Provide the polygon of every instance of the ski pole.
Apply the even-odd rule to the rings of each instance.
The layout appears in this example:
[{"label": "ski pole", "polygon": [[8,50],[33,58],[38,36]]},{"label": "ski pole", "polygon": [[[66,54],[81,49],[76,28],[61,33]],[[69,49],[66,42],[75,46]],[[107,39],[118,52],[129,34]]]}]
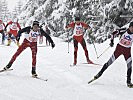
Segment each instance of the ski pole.
[{"label": "ski pole", "polygon": [[[94,43],[94,39],[91,38],[92,43],[94,47],[97,58],[98,60],[98,55],[95,44]],[[91,36],[92,35],[88,36],[91,37]]]},{"label": "ski pole", "polygon": [[92,43],[94,47],[97,58],[98,60],[98,55],[94,42],[92,42]]},{"label": "ski pole", "polygon": [[103,53],[102,53],[97,57],[100,58],[110,47],[110,46],[104,50]]},{"label": "ski pole", "polygon": [[69,52],[69,32],[68,34],[68,54]]}]

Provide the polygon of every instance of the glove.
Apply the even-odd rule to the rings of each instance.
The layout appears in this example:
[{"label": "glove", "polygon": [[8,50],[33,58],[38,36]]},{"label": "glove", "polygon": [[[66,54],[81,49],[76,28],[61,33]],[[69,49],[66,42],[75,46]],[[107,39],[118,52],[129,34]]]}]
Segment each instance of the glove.
[{"label": "glove", "polygon": [[7,29],[4,29],[4,31],[7,31]]},{"label": "glove", "polygon": [[113,34],[117,34],[118,32],[119,31],[114,31]]},{"label": "glove", "polygon": [[19,43],[20,38],[20,36],[19,38],[17,35],[16,39]]},{"label": "glove", "polygon": [[53,43],[51,43],[52,48],[56,47],[55,46],[55,44]]},{"label": "glove", "polygon": [[111,43],[109,44],[112,48],[114,45],[113,40],[111,40]]},{"label": "glove", "polygon": [[112,47],[114,46],[114,43],[112,43],[108,44]]}]

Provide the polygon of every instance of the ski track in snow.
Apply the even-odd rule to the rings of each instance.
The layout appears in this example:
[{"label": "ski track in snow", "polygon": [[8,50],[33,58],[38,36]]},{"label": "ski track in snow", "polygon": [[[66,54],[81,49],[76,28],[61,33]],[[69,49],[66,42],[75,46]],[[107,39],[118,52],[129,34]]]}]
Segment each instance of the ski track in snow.
[{"label": "ski track in snow", "polygon": [[[99,79],[90,84],[87,84],[88,81],[94,77],[101,68],[103,66],[82,64],[86,62],[84,52],[82,48],[79,43],[78,58],[78,62],[77,66],[71,67],[70,66],[73,62],[73,45],[74,44],[70,43],[70,53],[68,53],[68,44],[64,42],[63,42],[59,39],[53,37],[54,41],[56,45],[54,49],[53,50],[50,46],[48,47],[44,47],[38,48],[37,59],[37,72],[40,78],[47,79],[49,80],[46,82],[41,80],[35,79],[31,77],[31,64],[32,60],[31,55],[31,50],[28,48],[20,54],[20,55],[16,60],[12,66],[14,70],[6,72],[0,73],[0,96],[1,100],[132,100],[133,90],[133,89],[127,88],[126,83],[126,69],[127,71],[125,60],[124,62],[124,57],[119,57],[105,72]],[[12,42],[11,47],[4,46],[0,46],[0,69],[2,69],[8,62],[16,51],[17,50],[17,46],[13,43]],[[115,46],[111,48],[106,52],[98,59],[97,60],[96,55],[93,46],[88,44],[88,50],[90,58],[96,63],[98,63],[103,65],[110,57],[115,49]],[[109,40],[102,44],[95,44],[99,55],[108,47],[109,41]]]}]

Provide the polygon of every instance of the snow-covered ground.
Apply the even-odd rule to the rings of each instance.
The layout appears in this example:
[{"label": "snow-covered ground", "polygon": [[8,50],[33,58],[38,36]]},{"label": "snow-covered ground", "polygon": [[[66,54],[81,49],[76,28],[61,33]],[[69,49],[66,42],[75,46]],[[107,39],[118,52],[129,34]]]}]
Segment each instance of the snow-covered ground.
[{"label": "snow-covered ground", "polygon": [[[57,46],[53,49],[50,47],[38,47],[37,62],[37,72],[40,77],[44,79],[48,79],[47,83],[41,80],[31,78],[31,64],[32,60],[31,55],[31,50],[28,48],[17,58],[12,67],[15,70],[6,72],[0,73],[0,100],[132,100],[133,98],[133,89],[127,87],[126,84],[126,71],[127,69],[125,61],[123,56],[120,56],[105,72],[102,77],[97,80],[94,82],[88,85],[87,83],[101,68],[100,66],[83,64],[81,64],[86,62],[86,60],[84,55],[84,51],[79,44],[78,57],[78,63],[76,67],[70,67],[70,64],[74,63],[73,62],[73,45],[74,44],[70,43],[70,53],[68,53],[68,44],[59,39],[55,38],[53,38],[54,41],[56,45]],[[8,62],[17,49],[17,46],[12,43],[10,47],[0,45],[0,69],[2,69]],[[115,48],[115,45],[113,48],[109,48],[99,59],[97,59],[95,51],[93,45],[91,45],[87,44],[90,58],[95,62],[101,64],[103,64],[109,59],[113,52]],[[109,40],[102,44],[95,44],[99,56],[109,45]],[[117,38],[116,41],[117,43]]]}]

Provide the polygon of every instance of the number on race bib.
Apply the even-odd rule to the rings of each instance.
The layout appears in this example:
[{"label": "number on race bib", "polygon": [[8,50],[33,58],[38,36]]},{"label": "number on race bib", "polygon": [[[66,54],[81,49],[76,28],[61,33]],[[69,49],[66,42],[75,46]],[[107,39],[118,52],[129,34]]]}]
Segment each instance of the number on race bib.
[{"label": "number on race bib", "polygon": [[76,33],[77,35],[82,34],[84,33],[80,30],[78,31],[76,31]]},{"label": "number on race bib", "polygon": [[132,43],[130,41],[123,39],[121,39],[120,43],[126,46],[128,46]]}]

